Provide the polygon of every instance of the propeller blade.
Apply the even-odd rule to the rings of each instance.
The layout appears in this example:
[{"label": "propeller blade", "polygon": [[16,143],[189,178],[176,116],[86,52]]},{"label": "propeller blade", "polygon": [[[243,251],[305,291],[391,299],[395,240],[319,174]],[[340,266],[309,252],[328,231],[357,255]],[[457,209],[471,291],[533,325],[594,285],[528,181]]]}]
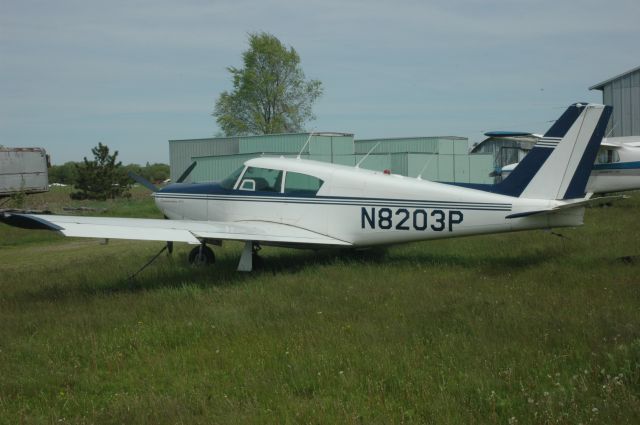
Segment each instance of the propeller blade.
[{"label": "propeller blade", "polygon": [[177,183],[181,183],[188,177],[195,167],[196,167],[197,163],[195,160],[180,176],[176,181]]},{"label": "propeller blade", "polygon": [[128,175],[130,178],[144,186],[153,192],[157,192],[159,189],[154,185],[143,177],[134,173],[130,171],[129,170]]}]

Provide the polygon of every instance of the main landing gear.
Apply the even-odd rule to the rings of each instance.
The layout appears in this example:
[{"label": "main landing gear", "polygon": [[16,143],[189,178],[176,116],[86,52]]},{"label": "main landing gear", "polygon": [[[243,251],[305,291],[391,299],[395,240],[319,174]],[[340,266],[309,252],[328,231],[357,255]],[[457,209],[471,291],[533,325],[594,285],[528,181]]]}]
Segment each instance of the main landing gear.
[{"label": "main landing gear", "polygon": [[[262,267],[263,262],[262,258],[258,254],[261,248],[258,242],[250,241],[245,241],[245,246],[244,246],[237,270],[240,271],[249,272],[256,268]],[[213,264],[215,261],[215,256],[212,250],[204,242],[202,244],[192,249],[188,257],[189,263],[194,266],[205,266]]]},{"label": "main landing gear", "polygon": [[263,264],[262,259],[258,254],[261,248],[259,243],[251,241],[246,241],[238,266],[237,270],[239,271],[248,272],[252,271],[255,267],[259,267]]},{"label": "main landing gear", "polygon": [[188,256],[188,260],[191,265],[196,266],[204,266],[212,264],[215,262],[215,256],[213,251],[204,243],[192,249]]}]

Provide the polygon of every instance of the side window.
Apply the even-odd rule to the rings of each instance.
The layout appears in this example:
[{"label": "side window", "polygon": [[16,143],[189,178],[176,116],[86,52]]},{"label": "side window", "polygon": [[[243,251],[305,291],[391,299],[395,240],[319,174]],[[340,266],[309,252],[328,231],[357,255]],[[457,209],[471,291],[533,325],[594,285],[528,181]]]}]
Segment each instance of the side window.
[{"label": "side window", "polygon": [[285,179],[285,187],[284,192],[289,194],[300,195],[315,195],[323,184],[321,179],[311,176],[299,173],[291,172],[287,172]]},{"label": "side window", "polygon": [[618,152],[615,150],[609,149],[599,150],[599,152],[595,162],[597,164],[604,164],[617,162],[621,161]]},{"label": "side window", "polygon": [[618,151],[614,150],[613,152],[612,150],[612,162],[620,162],[620,157]]},{"label": "side window", "polygon": [[607,150],[600,150],[597,155],[595,163],[601,164],[605,164],[608,162],[607,159]]},{"label": "side window", "polygon": [[239,188],[241,190],[250,190],[272,192],[280,192],[283,172],[280,170],[267,169],[254,167],[248,167],[242,178]]}]

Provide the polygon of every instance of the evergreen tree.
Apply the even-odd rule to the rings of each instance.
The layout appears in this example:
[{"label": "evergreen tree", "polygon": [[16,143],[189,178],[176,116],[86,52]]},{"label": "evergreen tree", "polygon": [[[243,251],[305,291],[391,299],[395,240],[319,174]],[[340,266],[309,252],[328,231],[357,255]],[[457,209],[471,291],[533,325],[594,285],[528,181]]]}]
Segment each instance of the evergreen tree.
[{"label": "evergreen tree", "polygon": [[83,163],[76,165],[77,169],[77,178],[75,186],[78,191],[71,194],[72,199],[90,199],[101,200],[112,199],[123,196],[129,197],[130,181],[124,170],[121,162],[117,161],[118,150],[109,155],[109,147],[100,143],[91,150],[95,158],[90,161],[85,157]]}]

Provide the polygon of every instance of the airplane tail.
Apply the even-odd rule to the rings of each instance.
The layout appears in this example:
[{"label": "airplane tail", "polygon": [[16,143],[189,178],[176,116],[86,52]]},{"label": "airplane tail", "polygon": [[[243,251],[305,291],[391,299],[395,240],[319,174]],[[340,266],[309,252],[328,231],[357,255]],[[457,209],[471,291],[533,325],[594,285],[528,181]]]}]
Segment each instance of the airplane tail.
[{"label": "airplane tail", "polygon": [[492,192],[518,197],[560,200],[583,198],[587,182],[613,108],[604,105],[577,103],[570,106],[537,143],[506,179],[493,187]]}]

